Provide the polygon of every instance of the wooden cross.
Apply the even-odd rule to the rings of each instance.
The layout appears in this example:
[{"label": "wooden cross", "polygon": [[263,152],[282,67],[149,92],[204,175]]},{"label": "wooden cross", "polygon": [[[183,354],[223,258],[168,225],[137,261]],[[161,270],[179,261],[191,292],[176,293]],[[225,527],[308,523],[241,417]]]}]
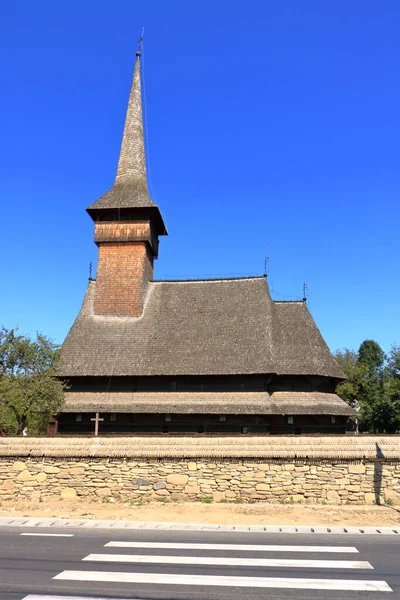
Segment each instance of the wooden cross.
[{"label": "wooden cross", "polygon": [[95,422],[95,431],[94,435],[97,436],[98,436],[99,430],[99,422],[104,421],[104,418],[100,418],[99,416],[99,412],[94,413],[96,414],[95,418],[91,418],[90,420]]}]

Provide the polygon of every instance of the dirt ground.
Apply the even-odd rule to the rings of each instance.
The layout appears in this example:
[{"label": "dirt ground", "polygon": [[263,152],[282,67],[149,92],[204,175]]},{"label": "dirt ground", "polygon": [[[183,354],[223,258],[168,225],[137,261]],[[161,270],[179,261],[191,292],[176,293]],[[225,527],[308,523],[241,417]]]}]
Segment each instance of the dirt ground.
[{"label": "dirt ground", "polygon": [[155,502],[142,505],[132,505],[128,503],[108,503],[79,500],[48,500],[44,503],[21,501],[0,501],[0,516],[56,518],[76,518],[109,520],[127,520],[131,521],[189,523],[239,525],[288,525],[383,526],[400,526],[400,510],[385,506],[340,506],[327,505],[317,506],[268,504],[261,502],[253,504],[237,504],[231,503],[205,504],[200,502],[190,503],[163,503]]}]

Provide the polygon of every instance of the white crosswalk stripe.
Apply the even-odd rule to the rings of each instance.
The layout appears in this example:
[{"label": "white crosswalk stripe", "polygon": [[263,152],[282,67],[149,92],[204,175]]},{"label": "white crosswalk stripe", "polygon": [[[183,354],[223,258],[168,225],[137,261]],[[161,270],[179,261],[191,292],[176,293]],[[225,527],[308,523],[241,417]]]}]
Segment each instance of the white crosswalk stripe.
[{"label": "white crosswalk stripe", "polygon": [[[122,600],[119,598],[102,597],[84,596],[65,596],[53,595],[30,594],[21,600]],[[125,600],[141,600],[138,598],[131,598]]]},{"label": "white crosswalk stripe", "polygon": [[120,541],[111,541],[105,544],[105,547],[132,548],[162,549],[207,550],[245,551],[260,552],[295,552],[318,553],[358,553],[357,548],[350,546],[306,546],[284,545],[264,545],[234,544],[224,544],[194,543],[142,542]]},{"label": "white crosswalk stripe", "polygon": [[182,556],[154,555],[136,555],[114,554],[91,554],[81,560],[85,561],[108,562],[148,563],[163,564],[205,565],[234,566],[263,567],[311,568],[356,569],[373,569],[372,565],[366,561],[317,560],[279,559],[232,558],[228,557]]},{"label": "white crosswalk stripe", "polygon": [[210,586],[222,586],[256,588],[310,589],[315,590],[361,591],[388,592],[392,591],[386,582],[382,581],[367,580],[292,578],[262,577],[228,576],[186,575],[159,573],[141,573],[82,571],[66,570],[52,579],[73,581],[127,583],[140,583],[168,585]]},{"label": "white crosswalk stripe", "polygon": [[[326,572],[320,577],[310,577],[307,571],[302,578],[300,569],[372,570],[373,566],[370,562],[361,560],[328,560],[323,557],[319,558],[314,554],[355,554],[359,552],[354,546],[314,546],[189,543],[110,541],[103,547],[151,551],[158,550],[159,554],[144,553],[140,554],[132,553],[93,553],[81,559],[85,562],[98,562],[104,564],[130,564],[139,571],[85,570],[65,570],[52,578],[56,580],[83,582],[101,582],[158,585],[262,588],[334,591],[392,592],[386,581],[374,579],[348,579],[344,576],[335,578],[326,578]],[[168,569],[169,564],[175,568],[182,567],[235,567],[244,569],[240,574],[206,574],[170,573]],[[267,568],[278,568],[294,569],[299,576],[293,577],[277,577],[275,572],[268,573]],[[311,555],[303,558],[277,558],[270,555],[274,553],[307,553]],[[140,571],[140,565],[153,566],[163,565],[156,573]],[[259,552],[270,553],[268,557],[249,557],[250,552]],[[248,568],[259,569],[255,575],[245,574]],[[41,597],[29,596],[24,600],[41,600]],[[211,553],[224,551],[223,557]],[[196,555],[190,555],[190,551],[196,551]],[[180,556],[176,551],[182,551]],[[46,600],[53,600],[50,596]]]},{"label": "white crosswalk stripe", "polygon": [[42,537],[72,537],[75,535],[73,534],[65,534],[45,533],[25,533],[27,532],[19,534],[22,536]]}]

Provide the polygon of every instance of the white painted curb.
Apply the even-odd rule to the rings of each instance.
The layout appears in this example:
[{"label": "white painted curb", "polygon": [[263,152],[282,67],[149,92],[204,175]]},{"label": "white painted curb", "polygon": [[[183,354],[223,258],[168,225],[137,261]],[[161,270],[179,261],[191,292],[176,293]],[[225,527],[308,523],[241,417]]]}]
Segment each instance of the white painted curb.
[{"label": "white painted curb", "polygon": [[144,530],[163,530],[229,532],[281,533],[319,534],[380,535],[400,535],[400,527],[350,527],[292,526],[234,525],[221,525],[151,522],[141,522],[110,520],[92,520],[72,519],[0,517],[0,527],[15,527],[34,528],[38,527],[71,528],[83,528],[133,530],[137,529]]}]

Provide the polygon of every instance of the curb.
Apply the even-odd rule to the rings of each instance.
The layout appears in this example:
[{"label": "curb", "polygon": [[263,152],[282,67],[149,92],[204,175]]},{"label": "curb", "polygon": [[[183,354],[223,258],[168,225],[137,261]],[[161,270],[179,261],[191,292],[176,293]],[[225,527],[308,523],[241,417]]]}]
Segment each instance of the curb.
[{"label": "curb", "polygon": [[234,525],[189,524],[181,523],[145,522],[102,520],[94,520],[38,518],[26,518],[0,517],[0,527],[10,527],[45,528],[49,527],[60,528],[137,530],[190,531],[231,532],[279,533],[288,534],[314,534],[383,535],[400,535],[400,527],[337,527],[309,526],[292,526]]}]

